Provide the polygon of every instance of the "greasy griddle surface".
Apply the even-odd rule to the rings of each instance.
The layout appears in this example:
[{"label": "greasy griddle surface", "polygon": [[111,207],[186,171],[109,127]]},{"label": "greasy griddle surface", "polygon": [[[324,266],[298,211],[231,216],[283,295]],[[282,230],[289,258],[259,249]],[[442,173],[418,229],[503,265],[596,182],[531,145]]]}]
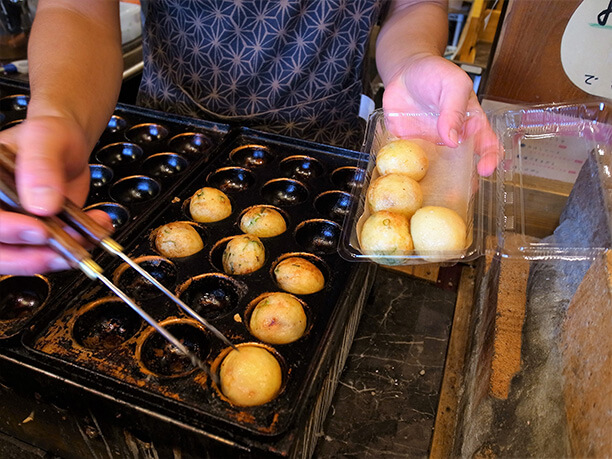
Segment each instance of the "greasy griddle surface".
[{"label": "greasy griddle surface", "polygon": [[[201,370],[177,377],[161,377],[144,370],[137,356],[137,349],[148,329],[144,325],[127,341],[111,349],[81,347],[74,339],[74,322],[93,301],[109,296],[109,292],[99,285],[83,279],[58,300],[57,313],[40,322],[24,338],[25,345],[67,372],[97,381],[111,391],[120,390],[143,399],[165,412],[200,424],[212,421],[227,423],[239,429],[264,435],[277,435],[286,430],[304,405],[321,373],[328,342],[337,336],[343,325],[336,321],[343,316],[338,306],[356,266],[340,258],[335,249],[342,215],[334,214],[329,205],[315,204],[321,194],[329,191],[346,192],[351,186],[331,179],[338,168],[355,164],[355,152],[311,144],[243,129],[229,136],[209,162],[199,164],[173,191],[172,195],[154,203],[146,221],[139,220],[133,228],[118,237],[131,257],[158,256],[151,242],[151,231],[167,222],[191,220],[184,204],[199,188],[210,185],[218,169],[243,167],[252,179],[245,189],[226,190],[234,209],[230,217],[220,222],[202,225],[205,249],[189,258],[172,260],[176,268],[177,278],[172,290],[189,279],[202,274],[223,272],[214,249],[216,243],[224,238],[241,233],[238,222],[241,211],[255,204],[276,204],[288,217],[288,230],[280,236],[263,240],[266,251],[265,266],[253,274],[232,277],[246,288],[237,304],[210,321],[235,343],[258,342],[245,327],[245,307],[255,298],[265,292],[278,291],[270,272],[275,260],[287,253],[314,253],[321,261],[327,276],[326,287],[318,293],[299,297],[305,301],[310,322],[306,335],[294,344],[267,346],[278,355],[284,374],[283,390],[278,397],[265,405],[249,408],[234,406],[225,399]],[[288,177],[301,183],[306,192],[302,202],[287,204],[269,201],[276,198],[263,191],[270,182]],[[165,297],[155,297],[140,303],[156,320],[187,317]],[[258,165],[240,164],[230,158],[230,152],[245,145],[261,145],[271,155]],[[296,173],[282,160],[293,156],[313,158],[318,168],[314,172]],[[210,350],[205,361],[215,367],[226,347],[219,340],[209,337]],[[112,273],[120,264],[103,258],[108,273]],[[305,221],[311,221],[313,227],[301,227]],[[296,191],[288,189],[279,194],[290,194]]]},{"label": "greasy griddle surface", "polygon": [[[90,156],[89,161],[92,178],[90,190],[85,206],[104,206],[104,210],[111,212],[116,229],[114,238],[119,238],[139,227],[158,202],[168,201],[173,188],[194,169],[207,163],[229,129],[226,125],[166,114],[147,109],[119,104]],[[0,289],[5,297],[6,307],[10,309],[20,308],[18,315],[6,310],[0,318],[0,340],[13,337],[18,334],[76,280],[74,272],[45,273],[31,284],[25,276],[22,280],[6,279],[11,276],[0,276]],[[23,121],[26,116],[29,103],[29,90],[17,86],[0,84],[0,129],[4,130]],[[113,145],[114,154],[120,157],[124,146],[140,153],[132,158],[127,156],[122,160],[101,157],[100,152]],[[156,195],[149,198],[143,189],[140,199],[134,199],[132,194],[143,184],[154,185]],[[173,161],[180,162],[180,167],[158,165],[157,170],[150,167],[153,156],[162,162],[168,157]],[[136,174],[141,177],[133,186],[117,191],[116,184]],[[17,284],[30,284],[27,288],[16,290],[12,287]],[[198,145],[190,145],[188,141],[192,136],[199,141]],[[108,175],[100,176],[102,170]],[[160,173],[165,168],[166,174]]]}]

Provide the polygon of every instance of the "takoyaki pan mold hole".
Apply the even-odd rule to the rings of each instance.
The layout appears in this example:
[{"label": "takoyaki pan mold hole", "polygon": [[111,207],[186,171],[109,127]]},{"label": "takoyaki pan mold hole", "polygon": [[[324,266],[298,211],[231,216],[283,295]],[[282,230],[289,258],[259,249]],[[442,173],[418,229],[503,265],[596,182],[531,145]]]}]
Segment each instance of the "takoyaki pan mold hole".
[{"label": "takoyaki pan mold hole", "polygon": [[298,225],[295,231],[295,238],[298,244],[306,250],[310,252],[317,253],[330,254],[336,252],[338,243],[340,237],[341,229],[340,225],[332,221],[321,219],[313,219],[302,222]]},{"label": "takoyaki pan mold hole", "polygon": [[73,339],[81,346],[93,350],[107,350],[114,349],[133,336],[142,328],[143,322],[139,315],[125,303],[116,297],[106,297],[89,304],[79,313],[74,322],[72,332]]}]

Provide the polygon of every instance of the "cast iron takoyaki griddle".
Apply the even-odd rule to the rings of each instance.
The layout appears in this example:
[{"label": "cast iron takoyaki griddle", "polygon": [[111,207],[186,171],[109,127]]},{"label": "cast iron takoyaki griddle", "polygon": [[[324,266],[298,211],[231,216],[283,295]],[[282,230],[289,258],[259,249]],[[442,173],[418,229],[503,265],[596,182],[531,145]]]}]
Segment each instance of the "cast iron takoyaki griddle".
[{"label": "cast iron takoyaki griddle", "polygon": [[[87,209],[97,208],[106,211],[110,216],[116,229],[115,238],[146,222],[146,215],[153,210],[157,203],[167,201],[173,188],[194,168],[207,162],[228,129],[225,125],[165,114],[155,111],[119,104],[90,156],[90,192],[85,205]],[[73,271],[36,276],[0,276],[0,339],[8,338],[20,332],[25,325],[58,294],[74,281],[77,277]],[[25,119],[29,102],[28,89],[3,83],[0,87],[0,131],[20,123]]]},{"label": "cast iron takoyaki griddle", "polygon": [[[245,129],[237,129],[231,132],[207,164],[201,163],[173,191],[172,196],[156,206],[145,224],[118,239],[131,257],[140,261],[159,279],[236,344],[251,343],[266,347],[278,358],[283,372],[282,390],[276,398],[263,405],[251,407],[233,406],[205,373],[194,371],[124,305],[112,297],[103,287],[84,280],[74,285],[58,302],[67,305],[39,322],[24,338],[25,345],[71,375],[139,399],[154,410],[195,425],[228,424],[235,430],[267,436],[281,434],[291,425],[325,371],[322,366],[329,341],[337,337],[345,324],[337,322],[343,315],[339,305],[358,266],[341,259],[337,252],[341,223],[350,204],[349,191],[362,172],[355,167],[357,153]],[[247,329],[248,304],[263,293],[281,291],[271,276],[275,262],[288,254],[300,254],[318,265],[326,278],[324,289],[314,294],[297,296],[304,302],[309,322],[305,335],[293,344],[269,345],[259,342]],[[182,313],[166,298],[157,294],[115,261],[108,267],[115,281],[151,315],[163,324],[216,371],[227,348]],[[247,275],[228,275],[223,272],[221,255],[228,238],[242,233],[238,224],[242,211],[258,203],[275,207],[286,217],[288,231],[278,236],[263,240],[267,259],[262,269]],[[204,250],[185,258],[166,259],[155,250],[151,235],[157,227],[173,221],[192,222],[203,238]],[[195,192],[206,185],[225,191],[232,203],[233,213],[221,222],[196,224],[191,218],[187,204]]]}]

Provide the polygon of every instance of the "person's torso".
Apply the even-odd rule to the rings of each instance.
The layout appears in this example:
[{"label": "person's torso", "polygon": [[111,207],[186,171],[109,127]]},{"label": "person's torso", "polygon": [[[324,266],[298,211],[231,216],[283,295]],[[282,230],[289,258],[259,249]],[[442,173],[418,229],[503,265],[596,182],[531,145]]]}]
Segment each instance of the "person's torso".
[{"label": "person's torso", "polygon": [[185,115],[214,119],[229,123],[259,127],[286,135],[352,147],[360,143],[363,125],[358,121],[364,58],[367,52],[371,29],[378,21],[384,0],[218,0],[198,1],[176,0],[142,0],[145,23],[143,39],[145,65],[138,100],[140,105]]}]

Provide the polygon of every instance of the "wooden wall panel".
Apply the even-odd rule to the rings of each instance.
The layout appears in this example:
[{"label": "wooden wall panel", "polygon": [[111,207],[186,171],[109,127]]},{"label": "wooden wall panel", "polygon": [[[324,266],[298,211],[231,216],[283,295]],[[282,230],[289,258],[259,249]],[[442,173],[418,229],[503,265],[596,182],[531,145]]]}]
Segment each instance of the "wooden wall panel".
[{"label": "wooden wall panel", "polygon": [[485,98],[502,100],[510,102],[543,103],[566,102],[596,99],[580,89],[571,82],[563,70],[560,58],[561,39],[568,21],[582,0],[510,0],[507,9],[486,81],[482,87],[480,95]]}]

